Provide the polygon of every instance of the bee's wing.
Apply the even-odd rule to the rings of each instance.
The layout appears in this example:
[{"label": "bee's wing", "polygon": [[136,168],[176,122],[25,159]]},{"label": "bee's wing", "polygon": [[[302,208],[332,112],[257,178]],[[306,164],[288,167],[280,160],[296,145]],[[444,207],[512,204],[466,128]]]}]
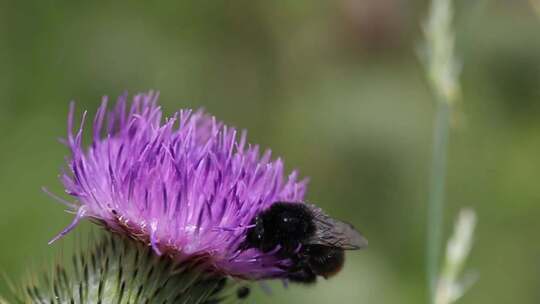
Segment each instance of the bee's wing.
[{"label": "bee's wing", "polygon": [[306,204],[313,214],[316,228],[316,232],[308,241],[309,244],[320,245],[335,247],[347,250],[355,250],[367,247],[368,243],[367,239],[360,234],[351,224],[332,218],[326,214],[325,214],[323,210],[313,205]]}]

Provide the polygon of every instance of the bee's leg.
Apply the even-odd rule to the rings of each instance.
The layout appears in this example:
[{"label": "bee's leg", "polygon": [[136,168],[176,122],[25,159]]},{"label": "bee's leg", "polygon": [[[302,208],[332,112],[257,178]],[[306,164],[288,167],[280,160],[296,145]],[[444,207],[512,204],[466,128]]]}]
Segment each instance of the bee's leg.
[{"label": "bee's leg", "polygon": [[312,269],[308,267],[305,267],[300,270],[293,272],[289,273],[287,277],[291,282],[307,284],[311,284],[315,283],[317,279],[317,275],[314,273]]}]

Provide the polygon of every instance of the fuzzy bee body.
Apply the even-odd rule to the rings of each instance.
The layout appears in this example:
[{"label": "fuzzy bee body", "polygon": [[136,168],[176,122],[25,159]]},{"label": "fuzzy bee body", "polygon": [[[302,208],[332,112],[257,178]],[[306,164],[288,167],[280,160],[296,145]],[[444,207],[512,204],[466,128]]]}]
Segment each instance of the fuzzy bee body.
[{"label": "fuzzy bee body", "polygon": [[330,217],[319,208],[310,204],[282,202],[278,202],[262,212],[253,219],[253,227],[248,230],[244,247],[249,248],[256,248],[264,252],[269,252],[277,249],[277,255],[282,258],[290,258],[294,264],[286,269],[290,281],[309,284],[316,281],[317,276],[328,278],[339,272],[343,266],[345,256],[343,251],[360,249],[367,246],[367,241],[352,225]]}]

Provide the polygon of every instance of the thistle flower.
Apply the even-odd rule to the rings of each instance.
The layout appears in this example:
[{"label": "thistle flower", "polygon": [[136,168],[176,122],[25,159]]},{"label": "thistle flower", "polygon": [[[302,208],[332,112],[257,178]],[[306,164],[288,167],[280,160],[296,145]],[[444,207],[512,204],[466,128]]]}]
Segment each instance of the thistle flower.
[{"label": "thistle flower", "polygon": [[149,245],[156,254],[169,256],[176,262],[203,258],[204,265],[216,273],[246,279],[259,279],[280,277],[289,261],[254,249],[239,250],[253,218],[276,201],[302,201],[306,188],[306,180],[300,181],[295,170],[285,178],[282,159],[272,160],[270,150],[261,154],[258,146],[246,144],[246,132],[238,132],[201,111],[182,110],[165,119],[157,102],[158,95],[151,92],[135,96],[129,106],[126,95],[121,96],[112,110],[107,110],[107,99],[105,97],[94,118],[91,143],[86,150],[83,146],[83,131],[85,127],[86,111],[77,132],[73,133],[75,111],[72,103],[69,113],[67,138],[65,142],[71,153],[68,159],[68,168],[61,176],[66,192],[74,198],[73,202],[64,202],[75,215],[72,223],[50,242],[55,241],[69,232],[84,218],[97,222],[109,230]]}]

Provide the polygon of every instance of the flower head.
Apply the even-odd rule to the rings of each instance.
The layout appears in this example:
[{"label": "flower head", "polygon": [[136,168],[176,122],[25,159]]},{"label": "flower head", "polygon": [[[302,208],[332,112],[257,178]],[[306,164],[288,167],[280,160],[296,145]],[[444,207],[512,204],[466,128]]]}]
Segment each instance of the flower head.
[{"label": "flower head", "polygon": [[297,171],[285,176],[281,159],[272,160],[270,150],[261,154],[258,146],[246,144],[246,132],[240,133],[201,111],[182,110],[167,118],[163,118],[162,110],[157,104],[158,95],[152,92],[135,96],[129,105],[127,94],[119,97],[114,109],[108,111],[105,97],[94,118],[91,143],[88,148],[82,147],[86,111],[77,132],[73,134],[74,106],[70,108],[66,143],[71,153],[68,159],[68,168],[61,178],[68,194],[75,198],[74,203],[66,203],[76,214],[72,223],[53,240],[65,235],[84,218],[88,218],[111,230],[150,245],[155,253],[167,255],[179,261],[192,258],[202,258],[216,271],[237,277],[253,279],[279,277],[287,261],[254,249],[243,250],[239,249],[253,218],[276,201],[302,201],[306,188],[306,182],[297,180]]}]

